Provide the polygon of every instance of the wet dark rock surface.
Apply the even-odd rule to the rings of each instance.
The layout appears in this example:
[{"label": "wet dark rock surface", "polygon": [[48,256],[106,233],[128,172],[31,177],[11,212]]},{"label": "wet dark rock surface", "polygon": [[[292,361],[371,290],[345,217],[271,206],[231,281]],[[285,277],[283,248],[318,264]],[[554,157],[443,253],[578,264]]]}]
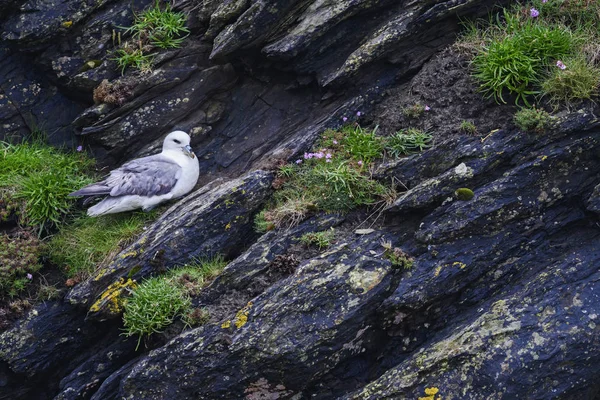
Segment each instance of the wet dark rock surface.
[{"label": "wet dark rock surface", "polygon": [[[124,251],[98,270],[94,277],[73,287],[61,301],[43,303],[0,335],[0,399],[354,399],[415,399],[426,395],[425,388],[437,388],[444,399],[513,399],[596,398],[600,389],[600,287],[600,124],[596,105],[560,117],[555,127],[542,135],[519,132],[511,125],[513,107],[482,101],[469,75],[465,58],[452,49],[441,50],[454,39],[459,15],[483,15],[495,2],[470,0],[458,1],[207,1],[175,5],[190,12],[188,24],[192,31],[181,49],[161,52],[151,73],[119,72],[111,59],[115,46],[112,30],[131,24],[133,10],[141,10],[149,1],[132,2],[61,3],[0,1],[2,36],[0,47],[0,139],[27,137],[36,125],[45,128],[53,145],[84,145],[107,167],[157,150],[164,134],[175,128],[189,131],[203,171],[197,190],[170,207]],[[377,166],[376,178],[397,183],[398,197],[375,219],[367,209],[347,215],[315,214],[293,229],[254,233],[253,217],[270,200],[274,166],[306,150],[325,128],[339,126],[342,115],[355,120],[357,110],[363,111],[362,124],[375,123],[386,136],[410,125],[431,131],[436,139],[433,149]],[[127,294],[128,282],[154,276],[198,256],[219,253],[231,260],[222,274],[193,299],[194,306],[210,310],[210,322],[194,329],[178,324],[135,349],[136,339],[121,336],[121,303],[109,300]],[[301,235],[334,227],[335,243],[323,252],[300,245]],[[385,256],[382,242],[389,242],[415,258],[410,270],[396,268]],[[93,90],[105,79],[121,91],[121,105],[93,99]],[[417,103],[431,107],[420,119],[408,120],[401,109]],[[475,123],[479,136],[461,134],[457,127],[464,119]],[[473,198],[464,202],[454,194],[459,187],[473,190]],[[101,60],[96,68],[81,70],[88,60]],[[360,235],[355,230],[372,226],[373,231]]]}]

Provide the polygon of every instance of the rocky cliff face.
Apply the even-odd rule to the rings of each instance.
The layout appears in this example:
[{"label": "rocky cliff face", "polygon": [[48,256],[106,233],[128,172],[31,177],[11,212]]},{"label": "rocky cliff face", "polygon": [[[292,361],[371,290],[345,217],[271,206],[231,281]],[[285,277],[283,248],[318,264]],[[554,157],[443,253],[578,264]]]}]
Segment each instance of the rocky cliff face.
[{"label": "rocky cliff face", "polygon": [[[152,74],[121,76],[111,57],[116,27],[131,25],[132,13],[151,2],[1,2],[0,116],[3,138],[26,136],[35,124],[44,126],[54,144],[83,143],[108,167],[155,150],[164,134],[174,127],[191,132],[203,173],[197,190],[168,209],[148,230],[90,279],[74,287],[62,301],[43,303],[0,336],[0,399],[368,399],[595,398],[600,390],[599,268],[600,262],[599,180],[600,126],[592,108],[561,116],[560,122],[544,136],[520,132],[510,124],[512,108],[481,101],[461,56],[444,48],[453,40],[460,16],[483,14],[496,3],[479,0],[419,1],[208,1],[178,4],[190,13],[190,34],[181,49],[162,52]],[[417,102],[431,106],[422,124],[436,135],[435,146],[424,153],[381,164],[375,174],[380,180],[395,179],[404,190],[367,231],[355,232],[368,213],[361,210],[345,215],[315,215],[292,229],[271,231],[259,237],[252,229],[252,217],[272,195],[270,164],[306,151],[319,133],[363,112],[361,123],[377,123],[388,134],[404,124],[400,108]],[[120,308],[111,295],[125,290],[128,278],[139,281],[206,252],[222,253],[232,262],[193,302],[210,310],[211,320],[200,328],[163,332],[136,351],[136,340],[121,337]],[[303,251],[297,243],[301,234],[336,227],[336,244],[322,253]],[[122,105],[93,104],[92,92],[105,78],[121,86]],[[389,241],[415,259],[412,270],[397,269],[385,256],[381,241]],[[483,138],[458,134],[456,127],[462,119],[474,120]],[[455,189],[472,189],[472,200],[456,200]],[[89,60],[99,60],[97,67],[81,70]]]}]

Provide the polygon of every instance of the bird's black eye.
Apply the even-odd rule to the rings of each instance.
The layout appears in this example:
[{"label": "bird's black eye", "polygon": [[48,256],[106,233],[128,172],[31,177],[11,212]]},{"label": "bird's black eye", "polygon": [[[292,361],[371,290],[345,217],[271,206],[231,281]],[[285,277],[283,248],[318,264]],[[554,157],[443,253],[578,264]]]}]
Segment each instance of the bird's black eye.
[{"label": "bird's black eye", "polygon": [[181,142],[179,140],[175,139],[172,140],[177,144],[181,144]]}]

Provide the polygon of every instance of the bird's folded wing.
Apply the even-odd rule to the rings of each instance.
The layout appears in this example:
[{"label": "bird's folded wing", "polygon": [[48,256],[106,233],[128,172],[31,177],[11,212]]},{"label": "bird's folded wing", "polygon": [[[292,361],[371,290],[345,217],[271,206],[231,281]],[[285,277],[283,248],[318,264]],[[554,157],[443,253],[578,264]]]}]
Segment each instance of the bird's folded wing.
[{"label": "bird's folded wing", "polygon": [[182,172],[182,168],[175,162],[164,156],[159,154],[130,161],[118,169],[111,171],[110,175],[103,183],[110,188],[110,196],[136,195],[147,196],[163,195],[171,191],[181,176]]}]

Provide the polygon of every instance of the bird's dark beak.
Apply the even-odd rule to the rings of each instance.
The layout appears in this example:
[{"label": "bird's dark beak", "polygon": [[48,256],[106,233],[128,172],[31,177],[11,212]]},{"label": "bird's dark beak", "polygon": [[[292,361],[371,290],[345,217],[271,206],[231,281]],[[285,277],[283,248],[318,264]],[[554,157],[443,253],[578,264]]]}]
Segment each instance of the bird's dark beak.
[{"label": "bird's dark beak", "polygon": [[187,145],[183,147],[183,150],[184,154],[193,159],[195,158],[195,154],[194,154],[190,145]]}]

